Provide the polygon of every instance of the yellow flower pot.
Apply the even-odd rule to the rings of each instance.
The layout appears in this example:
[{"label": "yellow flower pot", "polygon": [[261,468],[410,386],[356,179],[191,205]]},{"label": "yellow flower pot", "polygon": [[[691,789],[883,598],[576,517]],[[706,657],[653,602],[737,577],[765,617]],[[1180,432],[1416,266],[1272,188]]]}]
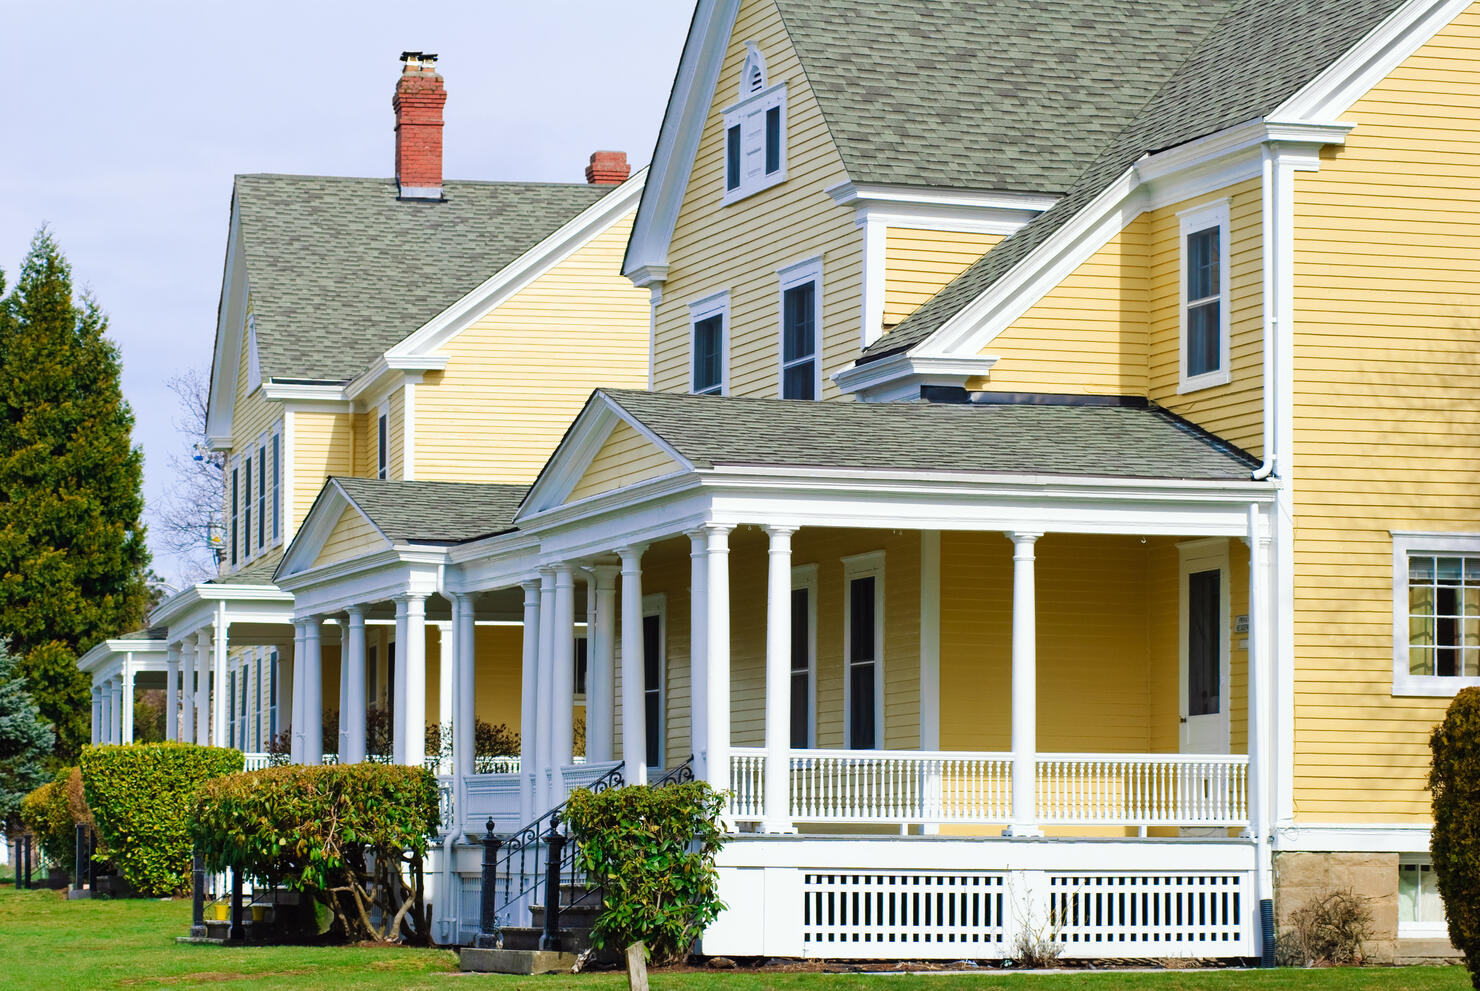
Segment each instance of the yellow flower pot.
[{"label": "yellow flower pot", "polygon": [[229,905],[225,902],[213,902],[207,908],[207,918],[213,921],[227,921],[229,918]]}]

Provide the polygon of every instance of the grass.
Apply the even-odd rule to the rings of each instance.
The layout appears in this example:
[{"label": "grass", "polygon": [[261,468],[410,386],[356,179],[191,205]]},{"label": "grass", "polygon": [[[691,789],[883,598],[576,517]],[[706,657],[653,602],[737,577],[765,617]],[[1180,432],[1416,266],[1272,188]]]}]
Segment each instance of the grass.
[{"label": "grass", "polygon": [[[0,986],[25,991],[51,991],[170,988],[269,991],[308,989],[395,991],[517,991],[617,991],[626,986],[625,975],[613,973],[529,978],[458,974],[455,955],[449,951],[353,947],[320,948],[284,947],[228,948],[174,943],[188,929],[190,908],[188,901],[119,900],[67,902],[58,892],[0,890],[0,941],[4,962]],[[876,991],[962,991],[983,989],[1119,991],[1132,988],[1153,991],[1281,991],[1285,989],[1348,991],[1462,991],[1471,985],[1462,967],[1246,971],[1189,970],[1147,973],[1069,971],[1041,976],[986,971],[942,976],[884,976],[754,972],[653,972],[653,991]]]}]

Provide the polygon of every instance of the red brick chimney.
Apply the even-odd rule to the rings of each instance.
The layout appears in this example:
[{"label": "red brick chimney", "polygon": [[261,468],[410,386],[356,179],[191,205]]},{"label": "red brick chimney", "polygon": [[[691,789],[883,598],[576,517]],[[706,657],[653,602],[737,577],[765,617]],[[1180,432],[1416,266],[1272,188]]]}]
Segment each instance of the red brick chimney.
[{"label": "red brick chimney", "polygon": [[597,151],[592,154],[585,172],[587,183],[594,185],[616,185],[622,183],[630,176],[631,172],[626,153],[619,151]]},{"label": "red brick chimney", "polygon": [[403,69],[391,103],[396,117],[395,171],[401,199],[442,200],[442,146],[443,112],[446,96],[442,78],[435,70],[437,55],[433,53],[402,52]]}]

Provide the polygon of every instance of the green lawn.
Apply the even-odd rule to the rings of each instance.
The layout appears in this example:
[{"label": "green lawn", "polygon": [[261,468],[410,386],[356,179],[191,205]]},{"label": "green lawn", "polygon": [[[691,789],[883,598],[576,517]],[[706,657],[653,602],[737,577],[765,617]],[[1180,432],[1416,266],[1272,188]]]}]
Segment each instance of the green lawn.
[{"label": "green lawn", "polygon": [[[22,991],[55,991],[164,988],[275,991],[282,989],[369,989],[469,991],[474,988],[609,991],[625,988],[625,975],[611,973],[563,977],[517,978],[457,974],[455,956],[448,951],[358,948],[228,948],[174,943],[188,929],[190,905],[183,901],[66,901],[54,892],[21,892],[5,887],[0,894],[0,987]],[[1162,991],[1269,989],[1340,989],[1344,991],[1462,991],[1471,985],[1461,967],[1300,971],[1176,971],[1161,973],[1089,973],[1072,971],[1044,976],[986,972],[941,976],[878,976],[801,973],[653,973],[654,991],[761,991],[780,989],[847,991],[960,991],[1001,988],[1040,991],[1147,989]]]}]

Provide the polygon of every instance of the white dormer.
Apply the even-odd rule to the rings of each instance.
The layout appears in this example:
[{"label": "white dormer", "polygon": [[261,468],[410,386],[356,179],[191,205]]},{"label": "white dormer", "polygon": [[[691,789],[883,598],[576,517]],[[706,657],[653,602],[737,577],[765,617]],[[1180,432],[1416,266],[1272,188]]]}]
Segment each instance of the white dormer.
[{"label": "white dormer", "polygon": [[786,82],[770,85],[764,56],[755,42],[747,40],[745,58],[740,77],[736,103],[724,111],[725,138],[724,147],[725,157],[723,203],[728,204],[784,181],[786,174]]}]

